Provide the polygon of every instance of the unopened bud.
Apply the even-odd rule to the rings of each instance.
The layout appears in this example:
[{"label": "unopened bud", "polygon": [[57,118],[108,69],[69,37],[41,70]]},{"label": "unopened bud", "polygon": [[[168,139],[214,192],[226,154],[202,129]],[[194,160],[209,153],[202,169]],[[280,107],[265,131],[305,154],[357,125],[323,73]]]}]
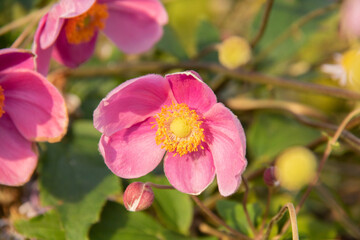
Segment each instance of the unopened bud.
[{"label": "unopened bud", "polygon": [[263,179],[265,183],[266,184],[271,187],[273,186],[277,186],[279,185],[279,181],[277,179],[275,175],[275,167],[272,166],[268,168],[264,171],[263,178]]},{"label": "unopened bud", "polygon": [[152,190],[151,187],[141,182],[135,182],[128,185],[128,186],[125,191],[123,197],[124,204],[126,209],[130,211],[140,211],[146,209],[152,205],[154,199],[154,195]]},{"label": "unopened bud", "polygon": [[235,69],[247,63],[251,58],[251,48],[247,40],[241,37],[235,36],[233,36],[228,38],[221,43],[219,47],[219,60],[222,65],[230,69]]},{"label": "unopened bud", "polygon": [[300,190],[304,186],[310,183],[316,175],[316,168],[317,164],[316,157],[310,150],[304,147],[300,146],[294,146],[296,147],[291,147],[282,152],[278,157],[275,164],[275,174],[280,183],[281,186],[289,190],[294,191]]}]

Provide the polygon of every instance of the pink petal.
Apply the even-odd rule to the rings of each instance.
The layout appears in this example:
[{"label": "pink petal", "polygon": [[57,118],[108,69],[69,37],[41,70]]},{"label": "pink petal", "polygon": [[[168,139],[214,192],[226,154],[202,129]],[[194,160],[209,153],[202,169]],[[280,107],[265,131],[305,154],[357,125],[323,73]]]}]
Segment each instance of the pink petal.
[{"label": "pink petal", "polygon": [[[41,31],[40,40],[40,47],[43,49],[49,48],[52,44],[53,45],[59,34],[65,20],[59,17],[63,14],[63,10],[60,4],[54,4],[53,6],[48,13],[46,18],[46,22],[44,24],[43,30]],[[41,27],[39,23],[38,29],[40,27]]]},{"label": "pink petal", "polygon": [[120,49],[126,53],[138,53],[143,52],[148,50],[158,41],[159,41],[163,33],[162,26],[153,18],[140,12],[129,11],[121,9],[113,9],[109,7],[108,11],[109,15],[108,19],[106,21],[106,25],[103,31],[117,46]]},{"label": "pink petal", "polygon": [[127,81],[119,86],[109,93],[107,97],[102,100],[94,112],[93,118],[95,128],[104,134],[109,136],[116,132],[129,127],[150,117],[159,112],[164,104],[170,105],[171,101],[169,95],[170,89],[166,80],[159,75],[150,74],[145,76]]},{"label": "pink petal", "polygon": [[61,0],[59,4],[60,5],[62,10],[61,17],[64,18],[71,18],[80,15],[84,13],[91,8],[91,6],[97,1],[95,0],[75,0],[77,1],[71,0]]},{"label": "pink petal", "polygon": [[54,47],[53,57],[60,63],[70,68],[74,68],[86,61],[92,56],[94,51],[97,38],[97,31],[94,35],[90,41],[88,42],[77,44],[70,44],[67,39],[64,28],[62,29],[55,43],[55,49]]},{"label": "pink petal", "polygon": [[24,68],[33,69],[33,59],[34,55],[29,51],[17,49],[9,48],[5,48],[7,49],[0,49],[0,71],[7,70],[15,68]]},{"label": "pink petal", "polygon": [[170,183],[178,190],[185,193],[190,194],[197,195],[201,193],[213,180],[215,176],[215,170],[211,153],[206,146],[205,150],[199,150],[199,151],[187,154],[180,157],[179,155],[173,156],[173,153],[167,153],[164,163],[164,170],[167,177]]},{"label": "pink petal", "polygon": [[33,71],[23,69],[9,72],[5,75],[0,76],[0,84],[4,90],[5,99],[4,106],[4,110],[10,117],[21,134],[30,141],[47,141],[54,142],[60,140],[66,131],[68,119],[64,100],[58,90],[41,75]]},{"label": "pink petal", "polygon": [[346,37],[348,37],[352,38],[360,36],[360,1],[356,0],[344,0],[341,6],[340,16],[340,33]]},{"label": "pink petal", "polygon": [[40,21],[37,29],[35,35],[32,50],[36,55],[35,60],[35,70],[41,74],[45,76],[47,75],[49,68],[52,53],[53,49],[53,45],[52,45],[45,49],[42,48],[40,42],[40,36],[41,36],[44,29],[47,18],[47,13]]},{"label": "pink petal", "polygon": [[99,145],[99,149],[105,160],[105,162],[109,169],[118,176],[124,178],[135,178],[143,176],[152,171],[160,162],[165,152],[165,151],[158,146],[155,141],[155,137],[156,129],[152,128],[151,122],[156,121],[152,118],[149,119],[141,123],[139,123],[131,127],[117,132],[109,137],[102,135]]},{"label": "pink petal", "polygon": [[245,170],[247,163],[245,156],[246,149],[245,136],[243,129],[239,121],[235,115],[221,103],[217,103],[204,115],[205,119],[204,126],[206,126],[204,131],[205,137],[205,142],[208,144],[213,157],[219,190],[222,196],[227,196],[233,194],[237,189],[241,182],[241,173]]},{"label": "pink petal", "polygon": [[165,25],[168,21],[168,16],[166,11],[164,7],[160,1],[156,0],[100,0],[97,2],[102,3],[108,4],[108,8],[116,10],[117,9],[125,11],[137,12],[141,12],[142,14],[147,15],[154,19],[161,25]]},{"label": "pink petal", "polygon": [[28,181],[36,167],[37,161],[37,155],[34,150],[35,150],[35,146],[21,135],[11,121],[6,113],[0,118],[0,130],[1,134],[0,141],[0,184],[15,186],[21,185]]},{"label": "pink petal", "polygon": [[210,109],[217,101],[215,95],[208,85],[204,83],[196,72],[192,71],[183,72],[166,75],[166,78],[169,82],[175,98],[178,103],[186,103],[190,108],[202,113]]}]

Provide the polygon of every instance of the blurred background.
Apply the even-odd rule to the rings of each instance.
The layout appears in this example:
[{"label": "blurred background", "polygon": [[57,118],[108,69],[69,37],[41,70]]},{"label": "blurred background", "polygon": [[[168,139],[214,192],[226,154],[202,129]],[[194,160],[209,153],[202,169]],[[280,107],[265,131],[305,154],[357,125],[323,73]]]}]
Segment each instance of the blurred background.
[{"label": "blurred background", "polygon": [[[350,39],[340,35],[341,7],[344,1],[274,0],[263,32],[257,40],[269,2],[264,0],[162,0],[169,15],[169,22],[165,27],[162,39],[148,52],[137,55],[124,55],[104,35],[100,35],[94,56],[77,69],[68,69],[52,61],[48,78],[63,94],[66,100],[70,119],[68,133],[60,143],[53,144],[39,143],[40,156],[39,165],[30,182],[22,187],[0,186],[0,239],[41,239],[45,240],[62,239],[231,239],[224,231],[223,226],[219,226],[200,211],[188,195],[172,190],[154,190],[155,196],[154,205],[144,212],[128,213],[122,205],[122,192],[130,182],[139,180],[167,184],[161,165],[152,173],[140,179],[130,181],[118,178],[106,168],[97,146],[101,134],[93,128],[92,117],[94,109],[110,90],[127,80],[149,73],[165,74],[185,70],[196,70],[214,91],[219,101],[224,103],[238,116],[246,131],[248,166],[244,174],[248,187],[247,192],[243,183],[237,193],[226,199],[219,195],[215,181],[199,197],[205,205],[236,230],[252,238],[269,223],[270,219],[288,202],[297,205],[306,190],[306,186],[294,191],[281,187],[268,187],[263,180],[263,170],[273,165],[279,155],[291,146],[302,146],[311,150],[320,163],[327,144],[346,115],[359,105],[360,95],[357,83],[341,85],[329,75],[321,71],[323,64],[335,64],[334,56],[358,47],[356,37]],[[332,152],[321,173],[319,182],[311,192],[297,216],[300,239],[360,239],[360,144],[358,123],[360,118],[354,118],[332,148]],[[0,47],[6,48],[14,45],[19,48],[31,49],[34,33],[45,8],[55,2],[46,0],[1,0],[0,5]],[[241,37],[246,43],[240,54],[251,51],[245,62],[232,67],[225,62],[232,57],[225,54],[225,60],[219,60],[220,49],[225,46],[225,40],[234,36]],[[291,228],[282,234],[281,230],[288,218],[287,214],[272,227],[271,236],[291,240]],[[243,206],[244,196],[250,218],[246,218]],[[237,51],[237,46],[230,46],[230,52]]]}]

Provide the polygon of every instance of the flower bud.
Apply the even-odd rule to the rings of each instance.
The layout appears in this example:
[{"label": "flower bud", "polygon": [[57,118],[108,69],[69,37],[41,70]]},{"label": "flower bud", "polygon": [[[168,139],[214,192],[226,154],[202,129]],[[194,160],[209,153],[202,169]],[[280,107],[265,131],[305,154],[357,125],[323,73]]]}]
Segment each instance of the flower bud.
[{"label": "flower bud", "polygon": [[125,191],[123,197],[124,204],[126,209],[130,211],[140,211],[146,209],[152,205],[154,199],[154,195],[152,190],[151,187],[141,182],[135,182],[128,185],[128,186]]},{"label": "flower bud", "polygon": [[270,187],[277,186],[279,185],[279,181],[277,179],[275,175],[275,167],[271,166],[265,170],[263,175],[263,179],[266,185],[268,185]]},{"label": "flower bud", "polygon": [[300,190],[304,186],[310,183],[316,174],[316,169],[317,163],[315,155],[311,151],[304,147],[300,146],[296,146],[287,149],[279,155],[276,161],[275,166],[275,176],[279,181],[281,186],[289,190],[293,191]]},{"label": "flower bud", "polygon": [[234,36],[228,38],[220,44],[219,51],[219,60],[222,65],[230,69],[234,69],[241,66],[245,64],[250,60],[251,56],[251,48],[249,44],[246,39],[240,37]]}]

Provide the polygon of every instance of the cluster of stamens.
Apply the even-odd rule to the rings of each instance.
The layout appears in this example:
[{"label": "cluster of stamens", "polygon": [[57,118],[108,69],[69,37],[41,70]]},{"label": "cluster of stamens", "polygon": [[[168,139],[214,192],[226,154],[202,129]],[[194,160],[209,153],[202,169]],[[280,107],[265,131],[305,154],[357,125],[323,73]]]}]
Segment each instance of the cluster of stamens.
[{"label": "cluster of stamens", "polygon": [[6,112],[3,110],[4,104],[5,99],[4,92],[3,88],[0,86],[0,117]]},{"label": "cluster of stamens", "polygon": [[94,3],[94,5],[86,12],[76,17],[67,20],[65,26],[65,31],[68,42],[72,44],[78,44],[88,42],[92,39],[96,31],[103,29],[105,26],[105,21],[108,17],[107,4],[102,4]]},{"label": "cluster of stamens", "polygon": [[[174,152],[174,155],[178,154],[181,156],[190,152],[197,151],[199,146],[204,139],[204,130],[201,126],[202,122],[199,116],[195,110],[190,110],[188,106],[184,103],[178,104],[173,103],[173,104],[169,106],[165,106],[160,110],[162,111],[155,116],[156,123],[153,127],[158,127],[155,140],[159,146],[161,143],[161,148],[165,149],[169,152]],[[204,148],[201,145],[200,148]]]}]

